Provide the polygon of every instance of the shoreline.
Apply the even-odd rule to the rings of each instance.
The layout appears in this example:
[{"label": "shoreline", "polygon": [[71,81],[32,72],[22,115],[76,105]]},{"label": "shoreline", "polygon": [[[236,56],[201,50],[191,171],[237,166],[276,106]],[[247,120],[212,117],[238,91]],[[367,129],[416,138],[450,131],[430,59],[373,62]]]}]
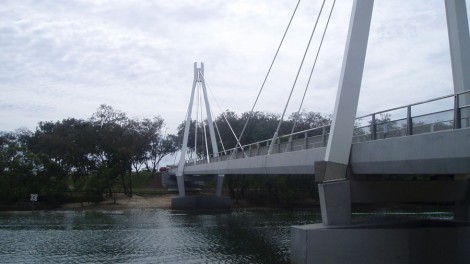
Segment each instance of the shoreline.
[{"label": "shoreline", "polygon": [[[161,195],[141,194],[135,194],[131,197],[119,193],[115,194],[115,198],[107,198],[99,203],[87,202],[79,203],[81,202],[67,203],[62,204],[55,207],[49,207],[39,204],[21,207],[13,206],[6,208],[2,208],[0,211],[4,212],[27,211],[66,211],[70,210],[77,211],[107,211],[122,210],[145,209],[158,209],[171,210],[171,199],[179,196],[176,194],[165,194]],[[314,209],[319,207],[318,204],[310,202],[302,203],[286,207],[271,205],[257,205],[251,204],[241,199],[238,204],[232,203],[232,208],[227,210],[270,211],[300,209]],[[186,211],[201,211],[202,209],[194,208],[196,209],[183,210]],[[207,209],[202,211],[208,211]]]},{"label": "shoreline", "polygon": [[87,202],[79,203],[66,203],[61,205],[53,210],[91,210],[89,211],[98,210],[102,211],[111,210],[139,209],[151,209],[155,208],[162,209],[171,209],[171,199],[178,196],[174,194],[156,195],[145,195],[135,194],[131,197],[121,194],[116,194],[116,198],[115,203],[113,198],[106,198],[105,200],[98,203],[91,203]]}]

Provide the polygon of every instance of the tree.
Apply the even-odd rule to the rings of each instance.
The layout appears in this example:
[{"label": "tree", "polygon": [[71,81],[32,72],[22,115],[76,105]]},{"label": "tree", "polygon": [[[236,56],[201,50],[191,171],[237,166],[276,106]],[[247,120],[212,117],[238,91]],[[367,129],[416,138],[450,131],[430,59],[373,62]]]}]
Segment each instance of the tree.
[{"label": "tree", "polygon": [[32,152],[23,141],[26,134],[1,133],[0,138],[0,201],[7,203],[22,201],[27,201],[30,193],[39,193],[46,197],[62,193],[67,189],[66,185],[65,174],[60,165],[45,154]]}]

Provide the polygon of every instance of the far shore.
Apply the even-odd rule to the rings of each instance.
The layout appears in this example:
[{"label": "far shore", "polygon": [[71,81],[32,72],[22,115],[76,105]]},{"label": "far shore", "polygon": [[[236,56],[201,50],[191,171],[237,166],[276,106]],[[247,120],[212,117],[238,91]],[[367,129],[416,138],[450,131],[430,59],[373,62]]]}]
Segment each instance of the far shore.
[{"label": "far shore", "polygon": [[[114,197],[109,197],[102,201],[97,203],[91,202],[79,202],[62,204],[56,207],[50,207],[46,205],[34,204],[29,203],[20,205],[13,205],[0,209],[0,211],[32,211],[40,210],[63,211],[73,210],[82,211],[106,211],[123,210],[146,209],[158,209],[171,210],[171,199],[179,196],[175,193],[169,194],[161,194],[157,195],[153,194],[148,194],[136,193],[131,197],[128,196],[122,193],[116,193]],[[298,203],[292,206],[285,207],[273,205],[255,205],[243,200],[239,200],[237,205],[234,200],[232,204],[232,209],[237,210],[262,211],[282,210],[296,208],[319,208],[318,202],[310,200]]]},{"label": "far shore", "polygon": [[[66,203],[54,210],[113,210],[148,209],[171,209],[171,199],[179,196],[176,194],[152,195],[148,195],[134,194],[131,198],[123,194],[117,194],[115,203],[113,198],[108,198],[100,203]],[[238,205],[233,200],[232,209],[240,209],[254,211],[279,210],[286,209],[286,207],[272,206],[258,206],[250,204],[244,200],[240,200]],[[305,201],[305,203],[300,203],[290,208],[315,208],[319,206],[317,202],[309,201]]]},{"label": "far shore", "polygon": [[134,194],[131,198],[123,194],[115,194],[117,199],[112,198],[108,198],[102,202],[96,203],[90,203],[86,202],[80,203],[67,203],[60,206],[55,210],[115,210],[138,209],[149,209],[153,208],[166,209],[171,209],[171,199],[178,196],[176,194],[154,195],[144,195]]}]

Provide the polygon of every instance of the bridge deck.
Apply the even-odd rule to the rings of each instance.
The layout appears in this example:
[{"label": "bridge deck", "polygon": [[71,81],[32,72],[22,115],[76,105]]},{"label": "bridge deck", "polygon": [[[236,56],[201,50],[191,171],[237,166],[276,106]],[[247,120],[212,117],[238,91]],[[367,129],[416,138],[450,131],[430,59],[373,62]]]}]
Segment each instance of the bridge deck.
[{"label": "bridge deck", "polygon": [[[467,174],[470,170],[470,128],[444,131],[408,136],[362,142],[352,144],[351,157],[351,166],[354,174]],[[314,162],[324,160],[326,147],[318,147],[309,149],[258,156],[233,159],[219,157],[218,162],[185,166],[184,175],[228,174],[315,174]],[[171,169],[170,173],[175,173],[175,169]]]}]

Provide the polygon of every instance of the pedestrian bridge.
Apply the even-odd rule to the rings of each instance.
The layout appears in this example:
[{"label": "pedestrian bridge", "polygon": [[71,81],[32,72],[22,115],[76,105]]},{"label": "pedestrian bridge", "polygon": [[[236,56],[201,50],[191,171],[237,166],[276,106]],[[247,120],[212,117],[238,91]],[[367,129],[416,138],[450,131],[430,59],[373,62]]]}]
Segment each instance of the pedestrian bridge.
[{"label": "pedestrian bridge", "polygon": [[[459,97],[466,97],[467,93],[446,96],[427,101],[391,109],[364,116],[356,119],[356,125],[353,135],[350,160],[350,172],[354,174],[407,175],[413,174],[442,175],[467,174],[470,170],[470,139],[469,118],[466,114],[469,106],[459,104]],[[329,125],[279,137],[273,145],[271,155],[267,153],[273,139],[257,142],[221,152],[213,155],[196,160],[190,160],[185,163],[184,175],[235,174],[274,174],[298,174],[311,175],[315,174],[315,162],[324,161],[330,130]],[[414,114],[415,109],[429,108],[435,107],[443,109],[425,114]],[[176,167],[169,172],[175,175]],[[323,180],[317,177],[318,182]],[[398,117],[392,120],[393,116]]]}]

